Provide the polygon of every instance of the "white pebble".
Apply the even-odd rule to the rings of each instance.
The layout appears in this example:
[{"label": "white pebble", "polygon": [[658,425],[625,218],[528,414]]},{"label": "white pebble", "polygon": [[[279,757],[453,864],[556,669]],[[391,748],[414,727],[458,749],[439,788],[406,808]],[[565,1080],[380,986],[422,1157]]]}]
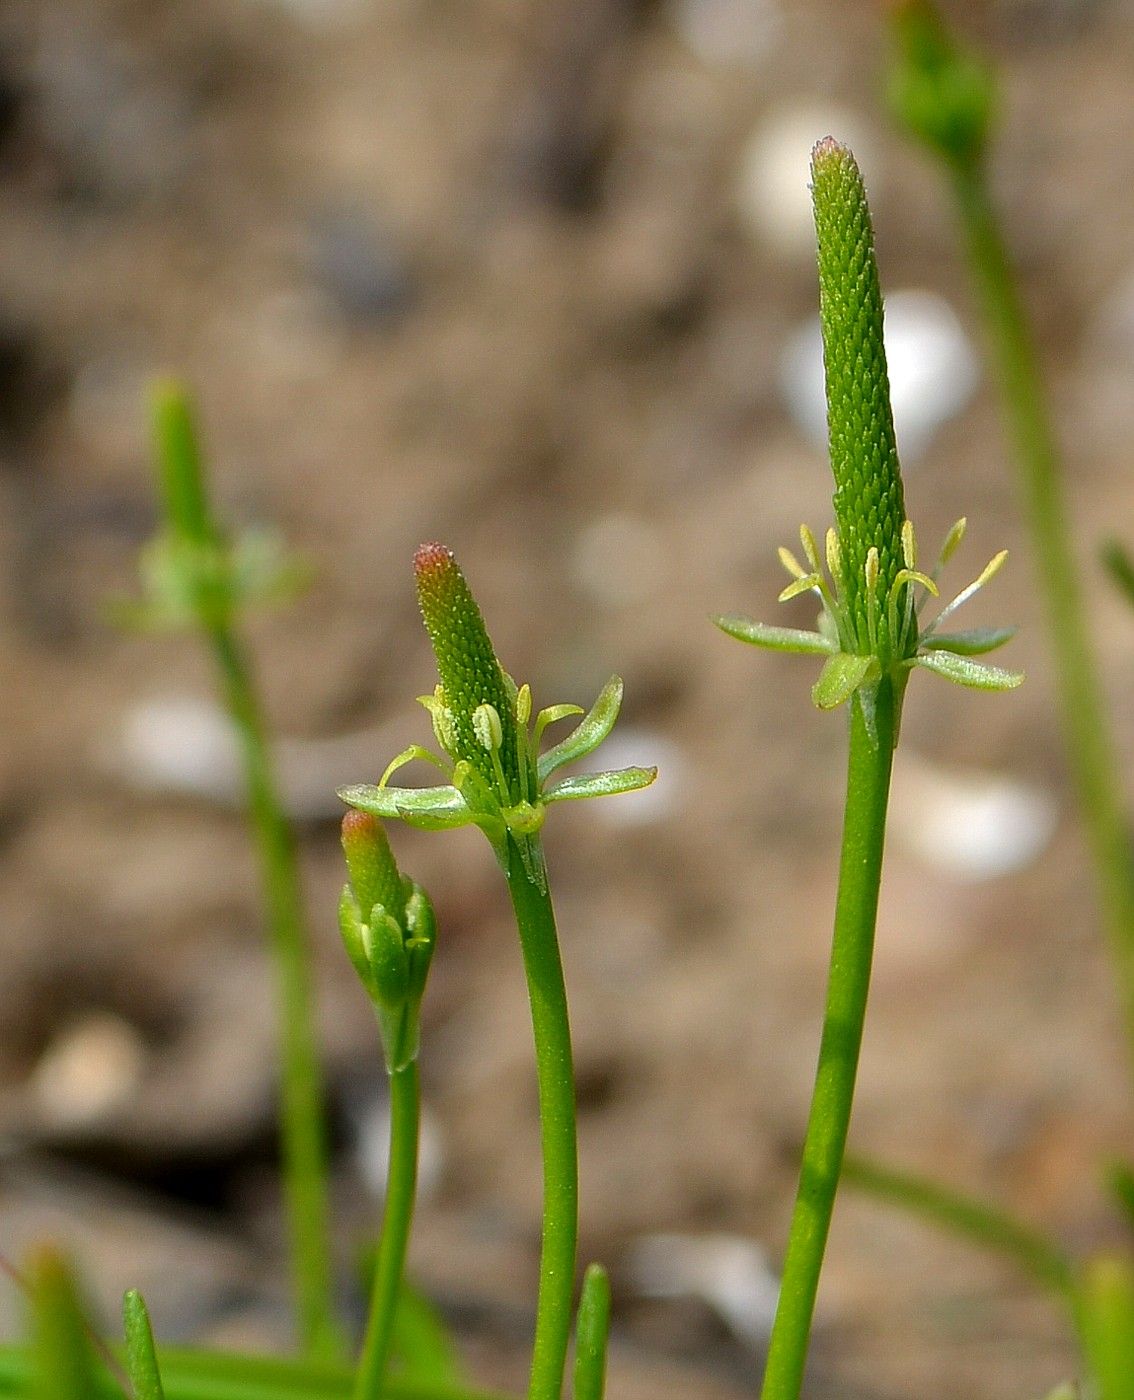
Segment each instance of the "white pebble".
[{"label": "white pebble", "polygon": [[581,529],[574,543],[570,565],[573,578],[580,590],[604,606],[625,606],[643,602],[655,596],[663,580],[666,566],[666,551],[657,530],[646,520],[623,513],[613,513],[596,518]]},{"label": "white pebble", "polygon": [[[909,466],[925,453],[938,429],[966,407],[979,380],[978,362],[969,339],[951,307],[936,294],[920,290],[902,290],[886,296],[884,333],[896,437],[903,466]],[[820,323],[817,315],[800,326],[787,341],[780,362],[781,389],[789,409],[799,428],[819,447],[827,447],[826,409]]]},{"label": "white pebble", "polygon": [[750,235],[784,255],[810,259],[814,258],[815,238],[810,187],[810,158],[815,143],[830,133],[852,148],[867,178],[873,163],[871,144],[858,117],[837,107],[818,105],[779,110],[762,123],[749,138],[740,157],[735,200],[740,218]]},{"label": "white pebble", "polygon": [[30,1086],[43,1123],[58,1130],[88,1127],[130,1100],[137,1090],[145,1069],[146,1049],[136,1029],[118,1016],[104,1013],[92,1014],[63,1031],[47,1049],[35,1069]]},{"label": "white pebble", "polygon": [[708,65],[752,64],[766,57],[782,30],[782,16],[775,0],[674,0],[671,9],[674,26],[685,44],[700,61]]},{"label": "white pebble", "polygon": [[779,1295],[779,1284],[762,1249],[749,1239],[723,1234],[690,1236],[658,1234],[640,1238],[632,1247],[627,1264],[628,1274],[643,1296],[657,1298],[696,1298],[707,1304],[740,1340],[754,1347],[763,1346],[769,1338]]},{"label": "white pebble", "polygon": [[1059,812],[1051,794],[1010,777],[1000,774],[945,770],[907,753],[895,769],[889,829],[917,858],[959,880],[977,883],[1029,866],[1040,856],[1053,837]]}]

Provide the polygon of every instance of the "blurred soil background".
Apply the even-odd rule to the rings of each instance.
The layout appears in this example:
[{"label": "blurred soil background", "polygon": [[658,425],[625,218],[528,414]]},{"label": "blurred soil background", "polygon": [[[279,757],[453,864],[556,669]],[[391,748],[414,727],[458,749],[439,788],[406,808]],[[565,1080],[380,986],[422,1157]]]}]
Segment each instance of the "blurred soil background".
[{"label": "blurred soil background", "polygon": [[[625,715],[605,764],[659,762],[663,777],[647,795],[555,810],[546,832],[578,1037],[584,1259],[604,1259],[616,1279],[611,1398],[751,1395],[789,1208],[817,1042],[837,855],[845,726],[810,709],[808,662],[751,652],[715,632],[707,615],[730,610],[807,625],[805,601],[777,610],[777,545],[829,522],[829,483],[814,420],[814,265],[806,183],[809,144],[830,131],[856,146],[872,193],[884,285],[902,298],[907,496],[927,554],[958,514],[972,523],[950,577],[958,589],[1003,545],[1014,558],[971,621],[1022,624],[1006,660],[1030,673],[1022,692],[986,698],[923,676],[910,687],[853,1144],[1010,1204],[1083,1251],[1117,1237],[1098,1164],[1129,1146],[1132,1124],[1115,1000],[1053,714],[1051,678],[1029,558],[945,192],[936,171],[888,128],[879,96],[884,7],[834,0],[206,0],[3,0],[0,30],[0,1251],[14,1258],[47,1233],[72,1245],[109,1327],[124,1285],[143,1287],[162,1336],[284,1347],[288,1333],[274,1158],[273,994],[231,748],[196,641],[117,634],[103,604],[133,587],[136,553],[155,527],[144,392],[156,372],[182,372],[198,396],[218,500],[233,523],[275,523],[315,566],[315,584],[297,605],[258,618],[250,630],[302,843],[335,1129],[335,1197],[345,1302],[362,1316],[351,1266],[380,1209],[384,1085],[372,1016],[337,940],[337,783],[375,780],[392,753],[429,732],[414,699],[435,681],[408,569],[417,542],[439,537],[457,549],[507,664],[541,702],[589,701],[614,669],[626,679]],[[1134,621],[1092,562],[1104,535],[1134,536],[1134,107],[1134,8],[1120,0],[1002,0],[947,9],[1003,70],[1003,124],[994,173],[1057,407],[1082,560],[1126,768],[1134,745]],[[538,1250],[539,1160],[525,987],[499,875],[480,836],[394,832],[399,856],[435,896],[441,931],[425,1022],[426,1172],[411,1269],[452,1322],[479,1378],[523,1384]],[[839,1205],[820,1301],[810,1392],[817,1397],[1031,1400],[1074,1370],[1065,1324],[1015,1273],[849,1192]],[[12,1333],[20,1301],[6,1293],[0,1311]]]}]

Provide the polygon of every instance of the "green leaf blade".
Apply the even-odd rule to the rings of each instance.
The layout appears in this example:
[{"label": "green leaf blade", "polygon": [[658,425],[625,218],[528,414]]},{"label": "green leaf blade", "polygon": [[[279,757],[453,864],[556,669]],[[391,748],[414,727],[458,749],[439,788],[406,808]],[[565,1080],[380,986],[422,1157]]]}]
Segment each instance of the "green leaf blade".
[{"label": "green leaf blade", "polygon": [[558,769],[590,754],[608,737],[617,719],[622,704],[623,684],[620,677],[612,676],[603,688],[591,709],[569,735],[538,759],[538,777],[541,785]]},{"label": "green leaf blade", "polygon": [[578,800],[593,797],[613,795],[640,790],[652,784],[656,778],[658,771],[656,767],[631,767],[625,769],[592,773],[565,778],[548,790],[543,796],[546,803],[567,800]]},{"label": "green leaf blade", "polygon": [[847,700],[867,678],[872,668],[877,668],[876,658],[869,656],[861,656],[840,652],[829,657],[812,691],[812,701],[819,709],[828,710],[836,708]]},{"label": "green leaf blade", "polygon": [[923,639],[921,645],[925,650],[934,651],[946,650],[962,656],[972,656],[986,654],[1004,645],[1014,637],[1017,631],[1016,627],[999,628],[980,628],[951,633],[933,634]]},{"label": "green leaf blade", "polygon": [[339,789],[337,795],[348,807],[387,819],[399,819],[419,828],[429,830],[451,829],[471,824],[475,818],[457,788],[448,785],[424,788],[382,787],[371,785],[355,785]]},{"label": "green leaf blade", "polygon": [[787,628],[768,625],[739,615],[722,615],[712,618],[715,625],[727,635],[751,645],[774,651],[829,655],[836,649],[836,643],[818,632],[802,629]]},{"label": "green leaf blade", "polygon": [[923,653],[912,659],[912,664],[935,673],[954,683],[973,689],[992,691],[1002,691],[1014,689],[1024,682],[1025,677],[1023,672],[1012,672],[971,660],[969,657],[949,651],[942,650]]}]

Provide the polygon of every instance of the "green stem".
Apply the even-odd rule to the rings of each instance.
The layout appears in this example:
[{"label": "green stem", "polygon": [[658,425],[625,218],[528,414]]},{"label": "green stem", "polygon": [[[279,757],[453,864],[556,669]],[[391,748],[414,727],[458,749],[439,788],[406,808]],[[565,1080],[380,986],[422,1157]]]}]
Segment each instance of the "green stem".
[{"label": "green stem", "polygon": [[949,1188],[908,1173],[895,1171],[866,1159],[848,1156],[844,1164],[843,1183],[907,1211],[985,1249],[991,1250],[1014,1262],[1044,1288],[1071,1302],[1074,1316],[1075,1278],[1071,1260],[1044,1234],[995,1207]]},{"label": "green stem", "polygon": [[[528,1400],[560,1400],[571,1326],[577,1239],[578,1176],[573,1065],[567,1000],[553,909],[545,878],[538,884],[529,877],[514,839],[508,836],[508,883],[521,942],[530,1002],[537,1067],[543,1163],[543,1231],[535,1333]],[[536,837],[528,839],[534,858],[543,872],[543,857]]]},{"label": "green stem", "polygon": [[387,1183],[381,1236],[375,1269],[370,1316],[353,1394],[355,1400],[376,1400],[381,1395],[402,1281],[414,1207],[417,1175],[420,1110],[419,1076],[416,1061],[389,1074],[391,1112]]},{"label": "green stem", "polygon": [[230,626],[214,623],[208,632],[221,676],[225,702],[241,743],[250,811],[259,854],[276,969],[281,1017],[281,1124],[284,1190],[289,1227],[299,1336],[305,1353],[331,1357],[339,1352],[339,1338],[333,1315],[323,1089],[314,1025],[309,948],[307,944],[295,841],[278,793],[264,725],[248,664]]},{"label": "green stem", "polygon": [[801,1390],[818,1283],[840,1175],[851,1111],[868,995],[881,872],[895,728],[895,702],[892,682],[886,677],[878,685],[875,712],[875,737],[869,733],[857,696],[852,703],[843,840],[823,1032],[780,1293],[763,1381],[762,1400],[797,1400]]},{"label": "green stem", "polygon": [[1009,429],[1014,438],[1022,491],[1052,640],[1060,707],[1072,774],[1086,826],[1101,893],[1104,918],[1117,969],[1128,1034],[1134,1049],[1134,864],[1111,731],[1103,703],[1097,663],[1089,635],[1073,554],[1058,449],[1034,349],[999,223],[990,200],[985,172],[981,165],[963,164],[954,168],[954,183],[968,254],[987,324]]}]

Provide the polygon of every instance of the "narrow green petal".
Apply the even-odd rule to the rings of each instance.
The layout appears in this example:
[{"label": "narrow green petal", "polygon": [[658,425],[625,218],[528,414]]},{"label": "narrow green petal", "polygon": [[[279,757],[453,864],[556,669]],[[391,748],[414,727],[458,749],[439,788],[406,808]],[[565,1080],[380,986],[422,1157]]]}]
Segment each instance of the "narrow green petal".
[{"label": "narrow green petal", "polygon": [[950,651],[929,651],[912,658],[912,664],[934,672],[957,684],[976,689],[999,691],[1014,689],[1022,683],[1025,677],[1023,672],[1011,672],[971,660],[967,657]]},{"label": "narrow green petal", "polygon": [[1016,634],[1017,628],[1013,626],[1004,628],[981,628],[952,633],[934,634],[924,639],[921,645],[928,651],[945,650],[963,656],[981,655],[992,651],[1004,645]]},{"label": "narrow green petal", "polygon": [[422,788],[382,787],[371,785],[355,785],[338,790],[337,796],[350,807],[387,819],[398,818],[424,829],[445,829],[471,824],[474,818],[459,791],[450,785]]},{"label": "narrow green petal", "polygon": [[632,767],[626,769],[585,774],[565,778],[544,793],[543,800],[547,803],[564,800],[572,800],[610,795],[634,791],[647,787],[657,778],[657,767]]},{"label": "narrow green petal", "polygon": [[540,757],[538,761],[538,777],[541,785],[557,769],[589,754],[608,737],[616,721],[622,703],[623,683],[619,676],[612,676],[603,688],[591,709],[571,734]]},{"label": "narrow green petal", "polygon": [[808,654],[828,654],[837,649],[837,643],[818,632],[772,626],[741,616],[725,615],[712,618],[715,625],[728,635],[744,642],[767,649]]},{"label": "narrow green petal", "polygon": [[873,667],[877,667],[876,658],[839,652],[829,657],[812,691],[812,700],[818,708],[826,710],[835,708],[845,702],[864,681]]}]

